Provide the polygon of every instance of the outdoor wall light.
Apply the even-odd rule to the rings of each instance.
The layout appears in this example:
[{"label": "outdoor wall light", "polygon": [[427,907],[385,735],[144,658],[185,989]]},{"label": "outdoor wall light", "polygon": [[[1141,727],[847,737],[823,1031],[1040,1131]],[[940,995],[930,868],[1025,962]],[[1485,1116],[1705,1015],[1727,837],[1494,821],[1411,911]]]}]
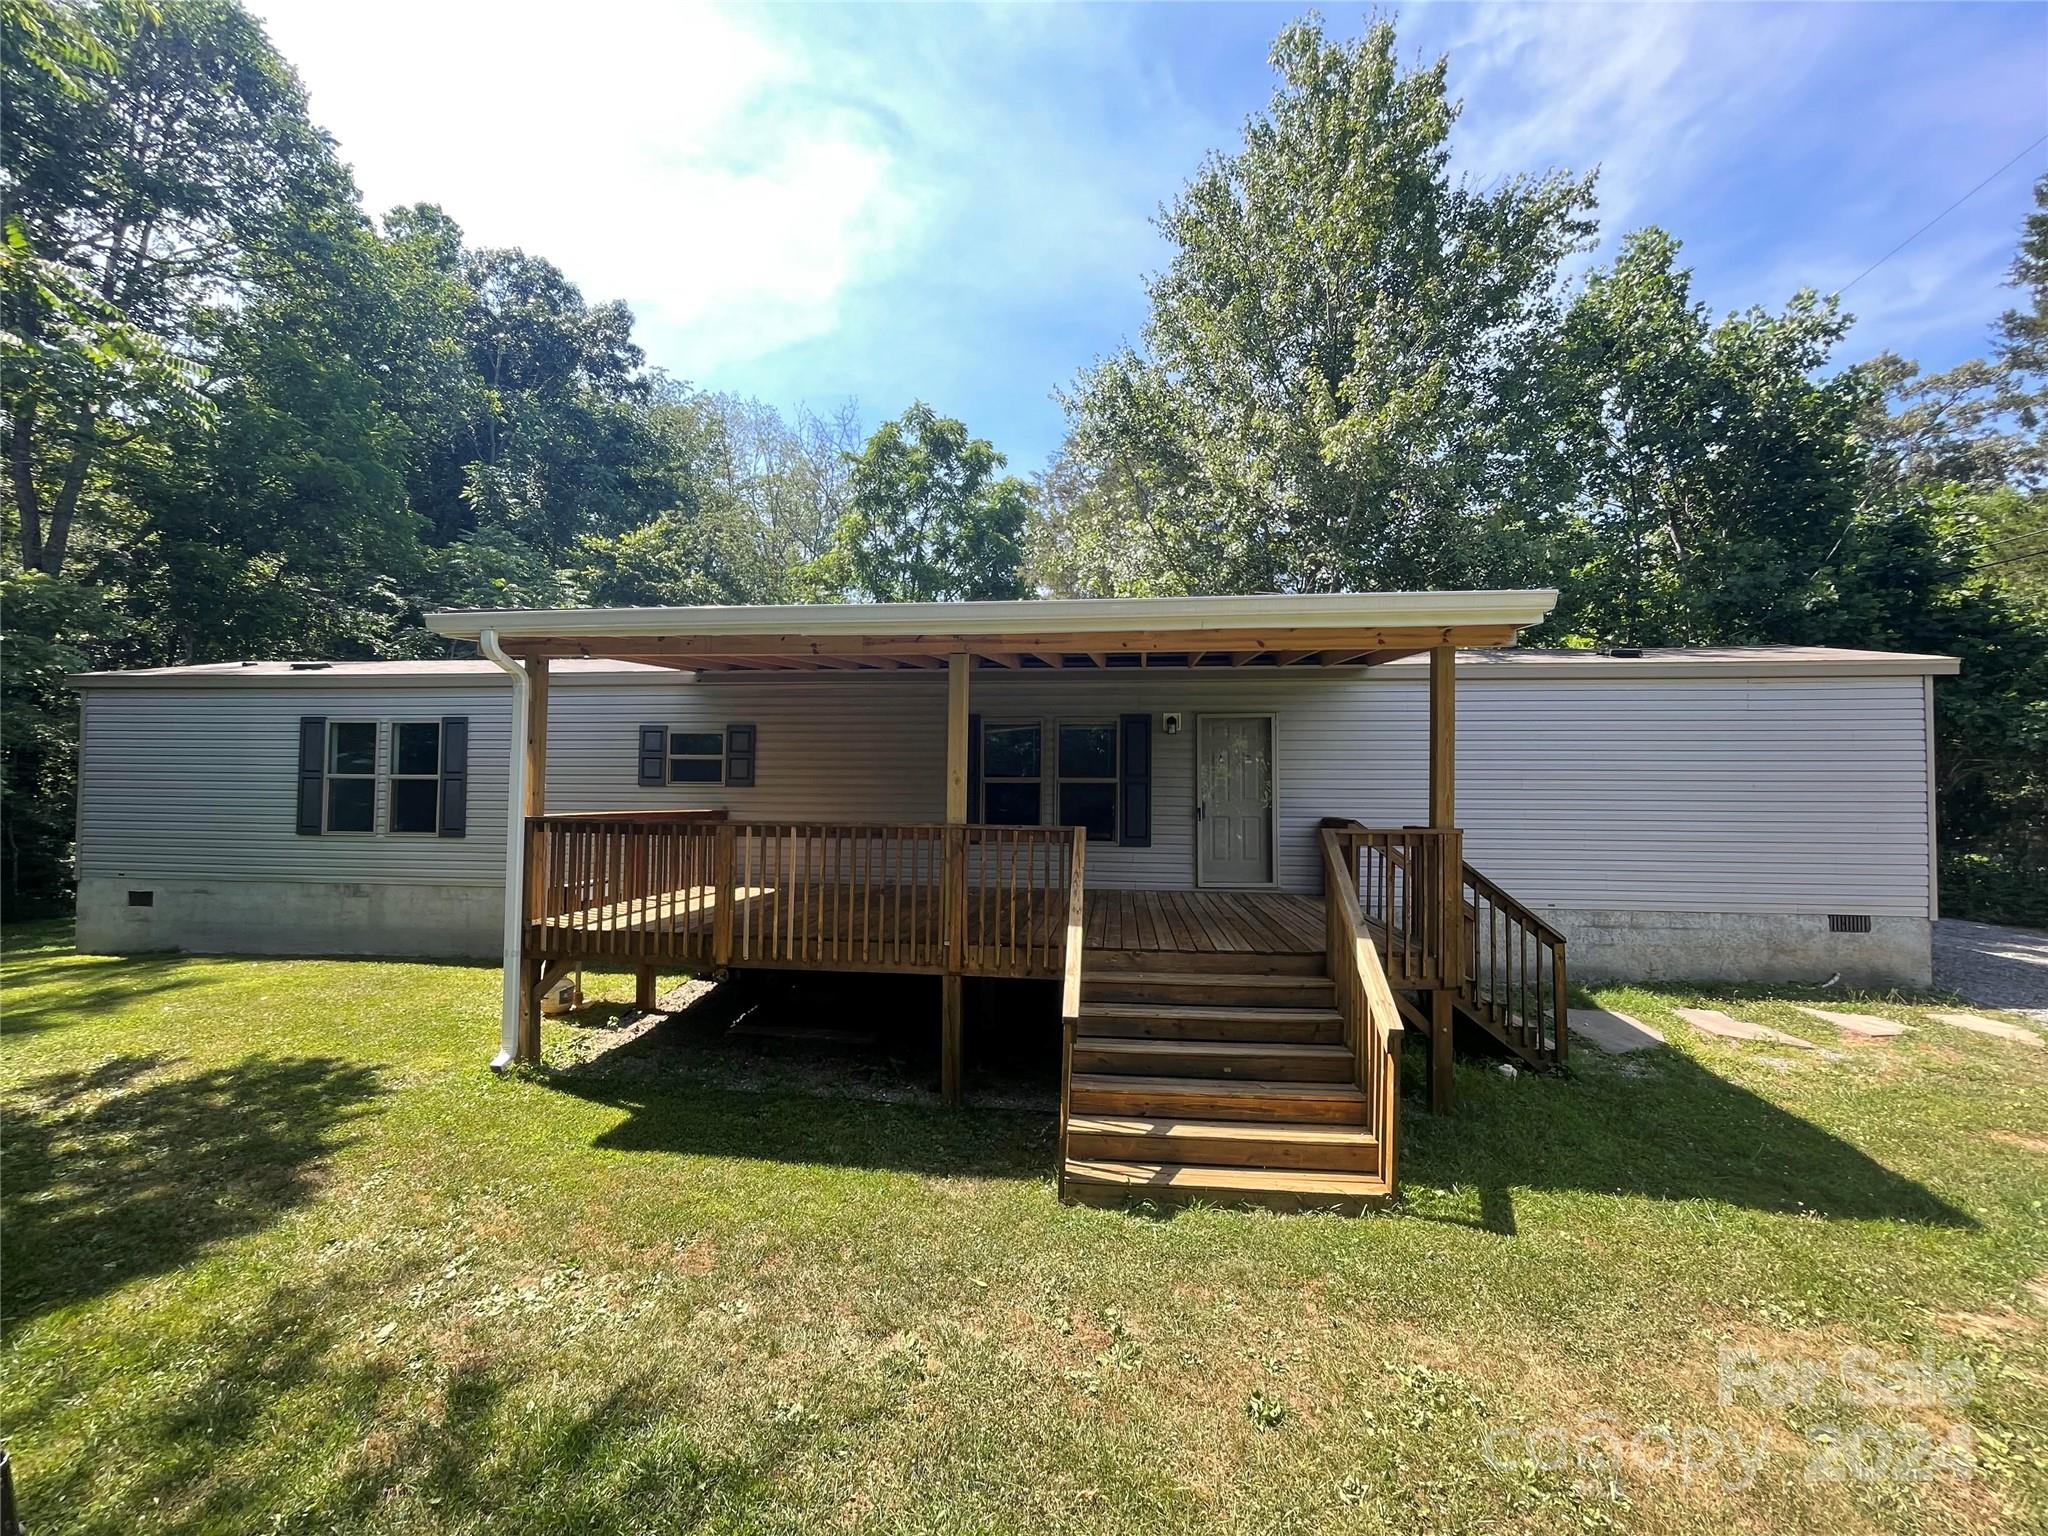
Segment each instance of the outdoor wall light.
[{"label": "outdoor wall light", "polygon": [[1170,712],[1162,715],[1162,728],[1165,734],[1169,736],[1177,735],[1181,727],[1181,717],[1179,713]]}]

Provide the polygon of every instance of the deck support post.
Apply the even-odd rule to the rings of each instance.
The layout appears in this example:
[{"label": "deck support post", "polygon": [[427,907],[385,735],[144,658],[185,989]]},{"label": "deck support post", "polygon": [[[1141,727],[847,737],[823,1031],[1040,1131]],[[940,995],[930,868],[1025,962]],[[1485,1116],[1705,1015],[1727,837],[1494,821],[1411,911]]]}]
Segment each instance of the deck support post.
[{"label": "deck support post", "polygon": [[714,835],[712,881],[715,905],[713,920],[713,963],[723,969],[731,964],[734,940],[734,904],[737,899],[736,884],[736,829],[728,822],[719,824]]},{"label": "deck support post", "polygon": [[963,982],[961,971],[965,956],[967,840],[964,828],[969,818],[968,772],[970,713],[969,689],[973,659],[965,652],[952,652],[947,657],[947,690],[946,865],[941,903],[946,971],[941,984],[941,1053],[940,1090],[943,1103],[954,1106],[962,1102]]},{"label": "deck support post", "polygon": [[524,748],[526,768],[524,813],[529,816],[545,816],[548,730],[549,662],[546,657],[529,657],[522,662],[528,678],[529,704]]},{"label": "deck support post", "polygon": [[640,964],[635,966],[635,1009],[640,1012],[649,1012],[654,1009],[657,999],[657,973],[654,964]]},{"label": "deck support post", "polygon": [[1433,828],[1455,827],[1455,646],[1439,646],[1431,649],[1429,675],[1429,761],[1428,824]]},{"label": "deck support post", "polygon": [[965,824],[968,819],[968,753],[970,656],[965,653],[954,653],[948,656],[947,767],[945,818],[949,825]]},{"label": "deck support post", "polygon": [[949,972],[942,979],[941,1022],[941,1099],[948,1106],[961,1104],[962,1098],[963,978],[959,973]]},{"label": "deck support post", "polygon": [[[1453,1106],[1453,995],[1465,971],[1461,952],[1463,933],[1462,855],[1449,838],[1438,845],[1436,921],[1438,972],[1430,997],[1430,1051],[1428,1076],[1432,1113],[1448,1114]],[[1430,828],[1448,832],[1456,827],[1455,786],[1456,742],[1455,689],[1456,647],[1441,644],[1430,651],[1428,821]]]},{"label": "deck support post", "polygon": [[1427,1078],[1432,1115],[1450,1114],[1454,1104],[1452,995],[1447,989],[1437,988],[1430,991],[1430,1053],[1427,1063]]}]

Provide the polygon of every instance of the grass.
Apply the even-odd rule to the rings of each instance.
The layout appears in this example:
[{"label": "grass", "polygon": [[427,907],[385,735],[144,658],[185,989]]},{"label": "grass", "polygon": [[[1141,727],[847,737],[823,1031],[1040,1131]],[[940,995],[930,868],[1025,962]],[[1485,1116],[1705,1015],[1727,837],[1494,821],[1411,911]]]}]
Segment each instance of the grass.
[{"label": "grass", "polygon": [[[74,955],[61,928],[13,929],[4,962],[5,1257],[0,1405],[31,1530],[56,1532],[1117,1531],[1987,1531],[2033,1527],[2048,1508],[2048,1057],[1931,1023],[1888,1045],[1846,1046],[1776,992],[1617,987],[1594,996],[1667,1029],[1671,1050],[1616,1059],[1585,1052],[1562,1081],[1461,1064],[1457,1114],[1437,1122],[1407,1098],[1403,1206],[1362,1220],[1203,1210],[1132,1215],[1057,1205],[1050,1119],[1034,1108],[946,1111],[872,1064],[826,1073],[658,1031],[587,1062],[631,987],[607,977],[584,1029],[556,1025],[551,1069],[499,1079],[482,1068],[495,1035],[496,971],[458,965]],[[1800,1402],[1718,1394],[1725,1349],[1789,1371],[1854,1363],[1968,1369],[1969,1383],[1943,1403],[1867,1406],[1832,1376]],[[1837,1047],[1835,1059],[1695,1037],[1669,1010],[1697,1001]],[[1918,1003],[1871,1005],[1912,1023]]]}]

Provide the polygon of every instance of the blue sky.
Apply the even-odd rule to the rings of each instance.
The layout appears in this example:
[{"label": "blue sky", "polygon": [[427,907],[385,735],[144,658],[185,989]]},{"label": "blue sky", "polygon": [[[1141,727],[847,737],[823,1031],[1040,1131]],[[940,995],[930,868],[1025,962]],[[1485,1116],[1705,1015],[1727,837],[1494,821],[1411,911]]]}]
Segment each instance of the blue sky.
[{"label": "blue sky", "polygon": [[[678,7],[583,0],[571,7],[433,0],[254,0],[377,211],[400,201],[440,201],[479,243],[517,244],[555,260],[591,298],[629,301],[651,362],[702,386],[823,409],[855,397],[870,424],[921,397],[994,440],[1019,471],[1037,469],[1063,435],[1054,390],[1144,324],[1143,278],[1166,258],[1150,219],[1211,149],[1231,146],[1273,86],[1265,50],[1293,9],[1243,5]],[[1717,309],[1782,302],[1801,285],[1837,289],[2048,128],[2048,5],[1428,5],[1398,11],[1404,53],[1449,56],[1452,90],[1466,102],[1454,158],[1475,179],[1550,168],[1599,169],[1604,257],[1624,231],[1657,222],[1683,239],[1699,296]],[[2011,300],[2001,281],[2048,148],[2043,144],[1846,295],[1858,319],[1844,361],[1889,347],[1937,367],[1980,352],[1990,322]],[[1366,13],[1326,9],[1332,32],[1356,33]]]}]

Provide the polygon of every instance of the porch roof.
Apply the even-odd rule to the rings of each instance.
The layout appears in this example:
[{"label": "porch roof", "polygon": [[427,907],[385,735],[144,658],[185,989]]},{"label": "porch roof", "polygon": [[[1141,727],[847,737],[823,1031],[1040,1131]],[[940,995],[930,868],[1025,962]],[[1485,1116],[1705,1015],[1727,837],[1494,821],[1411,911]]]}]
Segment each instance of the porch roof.
[{"label": "porch roof", "polygon": [[695,670],[882,670],[937,668],[949,654],[969,654],[981,665],[1019,669],[1250,664],[1269,666],[1374,664],[1439,646],[1501,647],[1548,614],[1557,596],[1553,590],[1358,593],[912,603],[446,611],[427,615],[427,627],[438,636],[472,641],[491,631],[507,654],[530,657],[611,657]]}]

